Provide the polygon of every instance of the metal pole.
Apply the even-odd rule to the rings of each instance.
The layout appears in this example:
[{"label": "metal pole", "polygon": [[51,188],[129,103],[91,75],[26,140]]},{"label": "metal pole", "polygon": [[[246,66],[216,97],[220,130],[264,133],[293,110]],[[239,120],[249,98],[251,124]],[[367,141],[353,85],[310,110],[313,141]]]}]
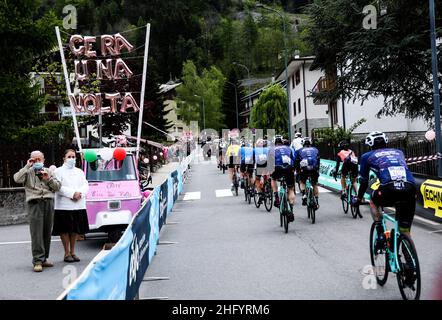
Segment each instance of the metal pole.
[{"label": "metal pole", "polygon": [[202,97],[203,105],[203,122],[204,130],[206,129],[205,120],[205,110],[204,97]]},{"label": "metal pole", "polygon": [[102,113],[100,109],[99,118],[99,148],[102,148]]},{"label": "metal pole", "polygon": [[226,81],[226,83],[230,84],[234,87],[235,91],[235,97],[236,113],[236,125],[239,130],[239,119],[238,108],[238,104],[237,89],[235,84],[229,81]]},{"label": "metal pole", "polygon": [[70,104],[72,112],[73,121],[75,134],[76,134],[77,143],[79,148],[79,152],[82,153],[82,149],[80,136],[76,116],[76,112],[71,100],[70,97],[72,94],[67,69],[66,62],[63,49],[59,28],[57,25],[55,28],[58,42],[59,46],[59,49],[64,73],[66,88]]},{"label": "metal pole", "polygon": [[149,47],[150,31],[150,26],[149,22],[146,26],[146,31],[145,48],[144,55],[142,83],[140,102],[139,118],[138,123],[137,137],[136,158],[137,159],[139,159],[140,145],[142,126],[143,119],[144,101],[145,90],[146,78],[147,69],[148,51]]},{"label": "metal pole", "polygon": [[[431,38],[432,60],[433,86],[433,96],[435,119],[436,143],[436,149],[438,153],[442,153],[441,136],[440,106],[439,82],[438,81],[438,68],[437,55],[436,40],[435,17],[435,7],[434,0],[429,0],[430,12]],[[439,177],[442,177],[442,159],[438,157],[437,164],[437,173]]]}]

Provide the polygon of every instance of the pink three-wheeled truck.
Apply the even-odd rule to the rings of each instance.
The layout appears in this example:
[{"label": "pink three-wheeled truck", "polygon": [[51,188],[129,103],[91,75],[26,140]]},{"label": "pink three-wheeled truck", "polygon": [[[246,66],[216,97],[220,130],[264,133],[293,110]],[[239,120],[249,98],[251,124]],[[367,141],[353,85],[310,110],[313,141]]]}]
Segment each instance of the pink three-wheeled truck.
[{"label": "pink three-wheeled truck", "polygon": [[108,233],[110,242],[117,242],[130,222],[134,214],[140,209],[143,199],[143,194],[140,188],[139,177],[135,155],[125,151],[132,148],[117,148],[120,153],[124,155],[124,159],[118,161],[115,156],[108,160],[109,157],[103,157],[103,153],[110,150],[105,148],[103,149],[89,149],[96,153],[96,161],[83,161],[83,168],[87,179],[89,183],[89,190],[86,197],[86,203],[90,232],[104,232]]}]

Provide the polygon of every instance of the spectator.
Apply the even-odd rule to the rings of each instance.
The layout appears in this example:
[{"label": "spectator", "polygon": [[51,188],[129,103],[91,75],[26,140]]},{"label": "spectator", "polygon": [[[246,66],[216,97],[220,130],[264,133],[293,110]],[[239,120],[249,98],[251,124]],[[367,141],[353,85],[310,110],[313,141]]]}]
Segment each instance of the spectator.
[{"label": "spectator", "polygon": [[61,183],[61,187],[55,196],[55,204],[54,227],[52,235],[59,235],[61,239],[64,249],[64,261],[69,263],[81,261],[75,253],[75,245],[77,240],[77,236],[88,232],[89,228],[87,215],[85,198],[89,187],[84,172],[80,169],[75,167],[76,159],[76,154],[74,150],[70,149],[65,151],[63,165],[55,170],[55,175]]},{"label": "spectator", "polygon": [[44,168],[44,154],[39,151],[33,151],[24,167],[14,174],[14,181],[17,183],[23,183],[24,185],[30,225],[31,243],[33,260],[34,272],[42,272],[44,267],[53,267],[52,263],[48,261],[51,241],[51,233],[53,224],[54,208],[54,192],[58,191],[61,185],[59,180],[46,168]]}]

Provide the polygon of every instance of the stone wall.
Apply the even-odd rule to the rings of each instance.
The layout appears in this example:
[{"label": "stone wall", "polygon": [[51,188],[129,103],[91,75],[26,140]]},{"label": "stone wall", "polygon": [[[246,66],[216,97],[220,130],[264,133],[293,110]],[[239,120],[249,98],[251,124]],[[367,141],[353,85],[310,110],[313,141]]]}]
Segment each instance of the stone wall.
[{"label": "stone wall", "polygon": [[9,225],[16,224],[27,223],[28,217],[26,212],[25,201],[25,193],[24,188],[7,188],[5,189],[0,189],[0,225]]}]

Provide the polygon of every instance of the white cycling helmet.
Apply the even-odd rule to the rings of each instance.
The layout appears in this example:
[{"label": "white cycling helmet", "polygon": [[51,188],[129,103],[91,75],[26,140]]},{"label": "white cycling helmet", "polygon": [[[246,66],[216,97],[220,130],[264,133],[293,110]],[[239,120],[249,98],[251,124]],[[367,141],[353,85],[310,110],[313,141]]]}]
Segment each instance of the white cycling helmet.
[{"label": "white cycling helmet", "polygon": [[383,132],[379,131],[375,131],[368,134],[365,140],[365,144],[371,147],[372,147],[376,144],[378,144],[382,142],[386,144],[388,143],[388,137]]},{"label": "white cycling helmet", "polygon": [[296,132],[295,134],[295,138],[299,138],[303,136],[302,135],[300,132]]},{"label": "white cycling helmet", "polygon": [[276,145],[276,143],[281,144],[283,144],[283,136],[281,135],[275,135],[273,141]]}]

